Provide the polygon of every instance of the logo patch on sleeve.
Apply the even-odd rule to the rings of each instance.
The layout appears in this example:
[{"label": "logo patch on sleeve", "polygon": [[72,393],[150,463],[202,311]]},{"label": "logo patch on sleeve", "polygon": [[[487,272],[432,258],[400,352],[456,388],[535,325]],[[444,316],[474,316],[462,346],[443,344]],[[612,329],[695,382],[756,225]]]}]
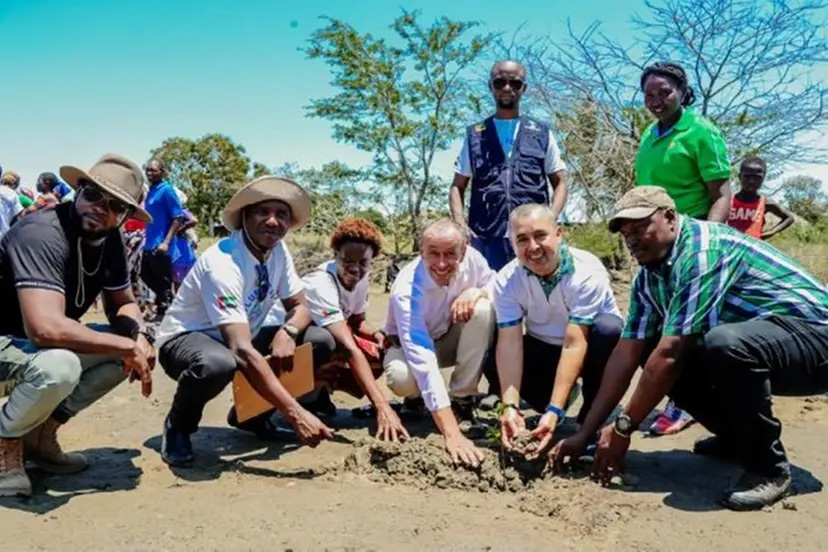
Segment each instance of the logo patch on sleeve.
[{"label": "logo patch on sleeve", "polygon": [[217,305],[220,310],[224,311],[237,308],[238,306],[238,301],[236,297],[228,295],[224,296],[219,296],[217,300]]}]

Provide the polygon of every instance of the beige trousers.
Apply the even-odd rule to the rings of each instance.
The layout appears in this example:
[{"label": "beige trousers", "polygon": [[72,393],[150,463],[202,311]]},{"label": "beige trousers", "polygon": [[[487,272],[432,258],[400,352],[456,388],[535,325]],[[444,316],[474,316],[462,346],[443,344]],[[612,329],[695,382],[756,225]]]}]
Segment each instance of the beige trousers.
[{"label": "beige trousers", "polygon": [[[449,385],[449,396],[454,397],[466,397],[476,394],[481,376],[485,354],[491,347],[494,335],[495,317],[491,302],[487,299],[481,299],[476,303],[474,314],[468,322],[452,325],[447,333],[435,341],[435,349],[439,368],[454,366]],[[420,392],[415,379],[405,359],[402,349],[398,347],[390,347],[384,356],[384,365],[387,385],[396,395],[406,398],[418,397]]]}]

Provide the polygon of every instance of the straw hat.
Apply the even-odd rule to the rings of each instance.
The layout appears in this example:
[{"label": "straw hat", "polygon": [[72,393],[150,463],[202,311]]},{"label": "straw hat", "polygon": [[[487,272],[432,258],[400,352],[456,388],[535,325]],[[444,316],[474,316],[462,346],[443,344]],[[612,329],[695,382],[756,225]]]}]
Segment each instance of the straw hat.
[{"label": "straw hat", "polygon": [[284,202],[290,207],[292,215],[291,230],[299,229],[309,221],[311,213],[311,201],[307,193],[295,182],[285,178],[273,176],[263,176],[252,181],[236,192],[225,208],[223,214],[223,223],[226,228],[232,231],[239,230],[242,224],[241,214],[243,209],[249,206],[266,201],[276,200]]},{"label": "straw hat", "polygon": [[107,193],[128,205],[134,210],[132,217],[151,223],[152,218],[140,205],[144,192],[144,179],[143,174],[139,166],[125,157],[115,154],[108,153],[103,155],[87,172],[73,166],[60,166],[60,175],[73,189],[77,189],[81,180],[87,180],[92,182]]}]

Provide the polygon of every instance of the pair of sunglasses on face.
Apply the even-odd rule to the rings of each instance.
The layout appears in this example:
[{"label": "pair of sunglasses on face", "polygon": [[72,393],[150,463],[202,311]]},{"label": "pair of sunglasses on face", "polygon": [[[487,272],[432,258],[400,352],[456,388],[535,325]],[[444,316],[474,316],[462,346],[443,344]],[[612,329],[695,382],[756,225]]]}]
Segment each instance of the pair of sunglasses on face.
[{"label": "pair of sunglasses on face", "polygon": [[519,79],[509,79],[501,77],[498,77],[492,80],[492,85],[495,89],[499,90],[504,88],[508,84],[512,90],[522,90],[525,84],[523,80]]},{"label": "pair of sunglasses on face", "polygon": [[86,201],[95,204],[103,204],[113,213],[117,215],[121,215],[131,211],[132,207],[125,203],[115,198],[110,196],[91,183],[82,181],[80,186],[82,195]]}]

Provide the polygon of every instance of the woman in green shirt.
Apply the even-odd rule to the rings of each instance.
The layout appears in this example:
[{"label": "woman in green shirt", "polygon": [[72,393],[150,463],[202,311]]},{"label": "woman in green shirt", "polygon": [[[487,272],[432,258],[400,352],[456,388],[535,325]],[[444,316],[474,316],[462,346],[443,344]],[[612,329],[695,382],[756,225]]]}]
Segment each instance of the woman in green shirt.
[{"label": "woman in green shirt", "polygon": [[643,132],[635,163],[636,185],[656,185],[664,188],[675,202],[679,213],[714,222],[726,222],[729,216],[731,197],[730,183],[731,167],[723,135],[714,124],[688,107],[694,103],[695,96],[683,68],[675,63],[659,62],[646,68],[641,76],[640,85],[645,97],[645,105],[657,120]]},{"label": "woman in green shirt", "polygon": [[[725,223],[729,217],[731,197],[730,183],[731,167],[723,135],[714,124],[688,107],[695,102],[695,95],[688,83],[686,73],[680,65],[667,62],[659,62],[645,68],[640,80],[646,107],[656,119],[643,133],[635,163],[636,185],[656,185],[664,188],[675,202],[678,213],[696,218]],[[691,416],[677,407],[671,400],[650,427],[650,434],[657,435],[677,433],[694,421]]]}]

